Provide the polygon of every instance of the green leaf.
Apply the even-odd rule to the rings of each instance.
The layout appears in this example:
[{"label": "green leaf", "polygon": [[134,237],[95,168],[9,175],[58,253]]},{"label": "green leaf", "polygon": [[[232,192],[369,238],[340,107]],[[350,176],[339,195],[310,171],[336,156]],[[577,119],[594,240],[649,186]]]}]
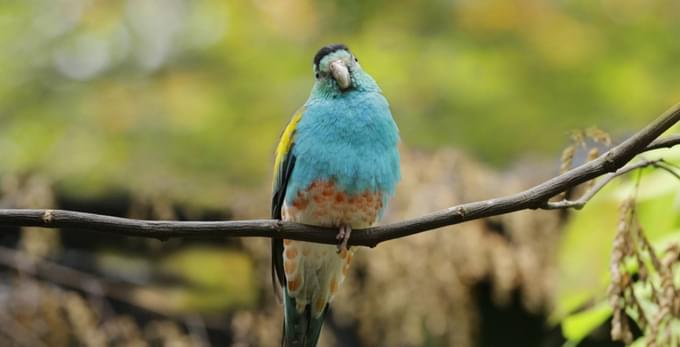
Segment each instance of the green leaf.
[{"label": "green leaf", "polygon": [[580,341],[596,328],[606,321],[612,313],[612,310],[607,301],[602,301],[594,307],[589,309],[569,316],[562,321],[562,331],[565,338],[571,341]]}]

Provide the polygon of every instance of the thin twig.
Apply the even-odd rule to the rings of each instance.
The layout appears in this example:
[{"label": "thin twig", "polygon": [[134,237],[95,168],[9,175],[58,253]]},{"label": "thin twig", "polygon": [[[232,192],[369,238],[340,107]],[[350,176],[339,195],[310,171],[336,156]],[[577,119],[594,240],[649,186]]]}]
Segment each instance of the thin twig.
[{"label": "thin twig", "polygon": [[658,164],[654,166],[665,171],[673,176],[677,179],[680,180],[680,174],[674,170],[672,166],[667,165],[667,163],[663,160]]},{"label": "thin twig", "polygon": [[670,148],[676,145],[680,144],[680,135],[673,135],[664,138],[655,140],[646,147],[645,151],[649,151],[657,149],[666,148]]},{"label": "thin twig", "polygon": [[[670,147],[680,143],[680,136],[674,136],[664,139],[656,140],[660,135],[680,120],[680,103],[671,108],[646,127],[594,160],[588,162],[524,191],[507,196],[481,201],[462,204],[409,220],[382,226],[373,227],[353,232],[348,245],[373,247],[383,242],[446,226],[527,209],[543,209],[550,198],[568,189],[606,174],[615,172],[628,163],[632,158],[645,151]],[[257,220],[202,222],[155,221],[130,219],[63,210],[20,210],[5,209],[0,211],[0,225],[21,226],[33,226],[51,228],[73,228],[122,235],[163,239],[175,237],[258,237],[281,238],[331,244],[337,243],[336,236],[338,230],[275,220]]]},{"label": "thin twig", "polygon": [[[587,191],[578,200],[564,200],[552,202],[547,202],[542,208],[547,210],[573,208],[578,210],[582,208],[605,186],[615,178],[635,170],[650,166],[666,169],[660,165],[662,165],[663,159],[657,159],[653,160],[645,160],[625,166],[613,173],[609,173],[599,178],[601,179]],[[674,171],[673,174],[677,175]]]}]

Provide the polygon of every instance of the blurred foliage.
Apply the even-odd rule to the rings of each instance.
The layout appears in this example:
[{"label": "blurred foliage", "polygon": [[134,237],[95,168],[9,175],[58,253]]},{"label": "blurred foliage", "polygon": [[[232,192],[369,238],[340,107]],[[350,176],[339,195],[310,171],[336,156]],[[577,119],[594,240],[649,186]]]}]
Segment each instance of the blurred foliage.
[{"label": "blurred foliage", "polygon": [[[330,42],[346,42],[382,87],[400,127],[404,144],[404,180],[386,219],[410,218],[454,203],[513,193],[555,172],[558,165],[538,167],[523,159],[547,158],[555,162],[572,129],[596,126],[612,133],[615,140],[637,128],[680,99],[680,38],[680,2],[672,0],[489,0],[415,1],[263,0],[241,1],[201,0],[0,0],[0,147],[1,207],[53,208],[66,198],[90,202],[126,191],[131,195],[121,212],[135,218],[178,219],[175,203],[181,202],[184,217],[202,216],[198,210],[225,211],[214,218],[255,218],[267,215],[271,153],[283,125],[308,95],[312,83],[311,58],[319,47]],[[493,346],[547,333],[542,318],[554,308],[554,323],[564,319],[561,331],[574,345],[612,315],[605,305],[611,244],[616,230],[617,208],[631,190],[631,184],[616,180],[571,220],[552,212],[520,213],[415,236],[369,252],[361,251],[320,343],[324,346],[356,344],[339,339],[351,337],[366,344]],[[159,243],[125,240],[113,245],[86,240],[96,254],[78,257],[95,260],[94,273],[117,279],[133,288],[114,298],[165,315],[230,310],[216,329],[232,334],[226,339],[237,346],[277,344],[282,313],[269,291],[267,240],[249,240],[225,247],[187,244],[158,256]],[[20,270],[18,277],[3,276],[2,321],[16,322],[30,333],[17,333],[56,345],[99,345],[124,337],[131,346],[155,339],[181,341],[181,345],[204,345],[209,338],[191,336],[167,321],[145,325],[87,305],[85,295],[28,281]],[[663,172],[645,172],[636,209],[652,243],[678,237],[677,182]],[[74,256],[67,235],[24,227],[16,245],[31,258],[64,261]],[[488,163],[517,169],[499,174],[459,153],[439,147],[459,147]],[[483,295],[491,297],[489,307],[511,307],[523,317],[481,312]],[[589,155],[575,149],[564,155],[577,164]],[[39,297],[45,305],[21,306]],[[91,323],[76,326],[81,316]],[[11,327],[0,332],[12,338]]]},{"label": "blurred foliage", "polygon": [[[257,297],[257,289],[252,261],[246,253],[217,247],[195,246],[188,246],[164,256],[161,260],[150,258],[146,254],[134,255],[119,249],[99,252],[95,255],[98,268],[107,276],[117,278],[125,278],[132,282],[144,283],[145,288],[131,292],[134,302],[143,302],[145,307],[167,314],[206,313],[220,312],[255,305]],[[154,278],[154,274],[161,274],[161,279]],[[165,284],[163,278],[169,279]]]},{"label": "blurred foliage", "polygon": [[[650,242],[659,258],[664,258],[667,247],[680,245],[680,193],[678,177],[663,170],[649,168],[629,174],[630,180],[617,180],[611,183],[600,192],[578,213],[573,216],[565,227],[559,254],[560,278],[554,315],[558,319],[564,318],[562,327],[565,337],[577,343],[612,316],[612,308],[607,302],[607,289],[611,284],[612,270],[619,265],[613,262],[615,255],[611,251],[621,247],[614,241],[616,235],[620,234],[621,221],[619,210],[627,204],[634,204],[635,218],[644,229],[645,238]],[[662,288],[657,268],[639,272],[639,262],[627,271],[641,280],[630,280],[649,317],[654,317],[659,310],[652,297],[662,297],[667,294],[650,294],[657,288]],[[646,159],[662,158],[676,164],[680,162],[680,154],[676,151],[662,150],[644,155]],[[680,289],[680,270],[677,259],[671,259],[673,266],[667,267],[675,277],[673,286]],[[674,329],[672,336],[680,338],[680,319],[673,317],[669,319]],[[667,293],[676,298],[680,310],[680,298],[677,293]],[[652,262],[647,254],[645,262]],[[628,312],[631,317],[636,317],[635,313]],[[642,324],[652,325],[643,320]],[[647,281],[645,276],[649,276],[651,280]]]},{"label": "blurred foliage", "polygon": [[165,319],[157,319],[141,325],[131,315],[114,313],[106,299],[95,295],[87,297],[75,291],[60,288],[22,276],[13,276],[7,279],[12,285],[8,286],[0,305],[3,312],[0,316],[0,346],[61,347],[77,346],[96,347],[117,346],[134,347],[165,346],[188,347],[201,347],[210,346],[204,335],[205,326],[194,327],[187,332],[178,323]]},{"label": "blurred foliage", "polygon": [[312,83],[311,57],[321,45],[336,41],[346,42],[357,54],[367,70],[375,76],[390,101],[405,142],[411,147],[432,148],[444,145],[462,146],[491,162],[504,165],[524,155],[547,155],[554,158],[570,128],[597,125],[618,135],[644,123],[679,98],[680,43],[675,34],[680,28],[680,3],[676,1],[611,0],[591,1],[518,0],[401,2],[369,1],[255,0],[251,1],[185,0],[111,1],[93,0],[13,0],[0,2],[0,71],[0,171],[40,171],[56,179],[59,188],[73,194],[87,195],[122,188],[142,193],[162,192],[185,201],[222,207],[226,196],[238,187],[260,185],[269,175],[272,148],[286,119],[305,101]]}]

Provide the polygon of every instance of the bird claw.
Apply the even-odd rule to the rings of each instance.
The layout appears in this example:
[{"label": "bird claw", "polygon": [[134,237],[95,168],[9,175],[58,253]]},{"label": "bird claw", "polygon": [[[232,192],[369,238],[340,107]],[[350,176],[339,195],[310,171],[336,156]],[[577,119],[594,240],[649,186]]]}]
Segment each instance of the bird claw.
[{"label": "bird claw", "polygon": [[351,227],[347,225],[344,225],[340,227],[336,237],[337,240],[340,240],[340,242],[337,246],[338,248],[337,253],[341,253],[343,251],[347,251],[348,249],[348,241],[350,237],[352,231]]}]

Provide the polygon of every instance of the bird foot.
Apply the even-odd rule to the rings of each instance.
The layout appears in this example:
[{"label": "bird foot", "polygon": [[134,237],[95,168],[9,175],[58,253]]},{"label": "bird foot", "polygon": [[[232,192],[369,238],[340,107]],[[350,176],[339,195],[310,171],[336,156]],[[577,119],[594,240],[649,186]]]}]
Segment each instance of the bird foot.
[{"label": "bird foot", "polygon": [[350,226],[346,225],[342,225],[339,229],[338,233],[336,237],[337,240],[340,240],[340,242],[337,247],[338,247],[337,253],[341,253],[343,251],[347,251],[348,249],[348,241],[351,235],[352,230]]}]

